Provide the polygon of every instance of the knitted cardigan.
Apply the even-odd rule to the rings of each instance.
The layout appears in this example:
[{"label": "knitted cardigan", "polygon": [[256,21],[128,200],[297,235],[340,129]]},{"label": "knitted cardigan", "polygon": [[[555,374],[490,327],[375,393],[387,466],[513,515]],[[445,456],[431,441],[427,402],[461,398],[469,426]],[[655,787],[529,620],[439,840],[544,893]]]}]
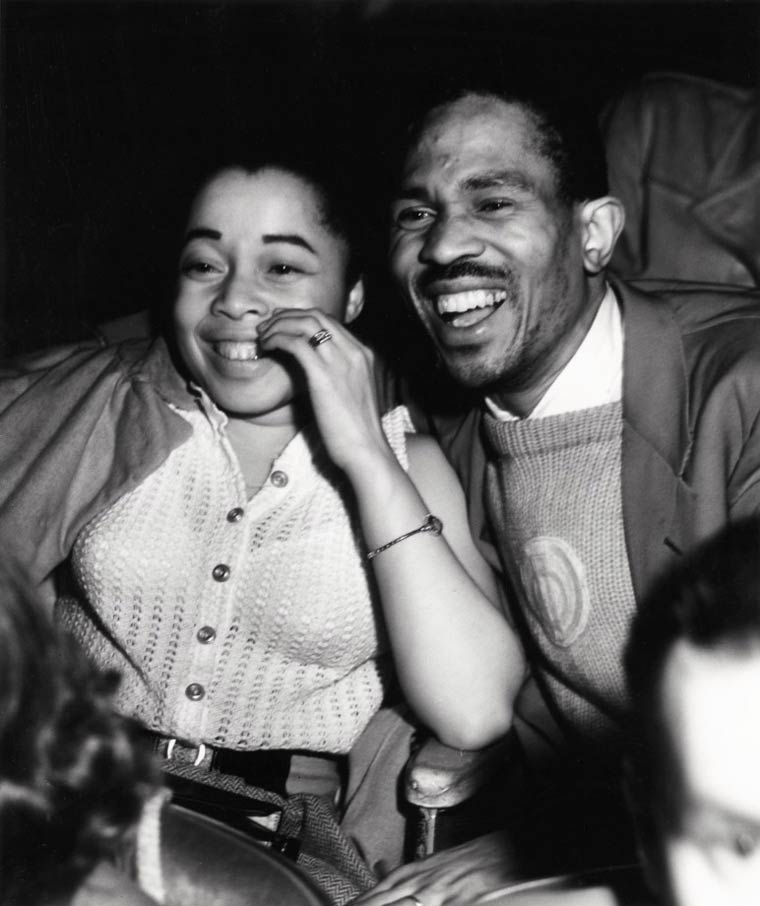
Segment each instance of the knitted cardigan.
[{"label": "knitted cardigan", "polygon": [[[9,554],[16,557],[34,582],[41,582],[68,557],[84,527],[115,504],[129,496],[180,451],[194,431],[186,415],[197,410],[197,401],[172,363],[165,344],[160,339],[151,344],[139,342],[108,349],[81,348],[28,365],[0,382],[0,540]],[[372,706],[361,706],[351,728],[325,735],[321,744],[312,745],[313,736],[293,736],[283,730],[269,741],[247,737],[234,739],[216,725],[211,735],[216,743],[244,747],[296,745],[327,751],[345,751],[383,694],[377,666],[373,661],[367,671],[374,672]],[[172,730],[181,726],[167,713],[160,721],[155,710],[149,721],[155,729]],[[191,675],[175,681],[173,692],[180,690],[183,703],[191,703]],[[373,614],[362,621],[372,622],[373,636],[364,658],[369,662],[377,651]],[[194,722],[191,738],[209,738],[204,719]],[[89,629],[82,628],[82,638],[91,641],[89,633],[96,620],[89,619]],[[132,674],[139,675],[139,667],[131,662]],[[320,624],[316,631],[323,634],[328,626]],[[131,666],[127,656],[119,666]]]}]

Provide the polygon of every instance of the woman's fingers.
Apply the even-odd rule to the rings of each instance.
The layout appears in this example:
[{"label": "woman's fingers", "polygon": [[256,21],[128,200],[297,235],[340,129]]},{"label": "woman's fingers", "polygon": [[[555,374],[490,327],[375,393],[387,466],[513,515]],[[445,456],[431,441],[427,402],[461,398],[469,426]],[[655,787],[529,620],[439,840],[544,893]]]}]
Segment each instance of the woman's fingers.
[{"label": "woman's fingers", "polygon": [[357,453],[383,447],[384,441],[375,397],[372,353],[340,324],[321,310],[279,310],[259,325],[259,347],[264,354],[278,352],[291,356],[303,369],[313,412],[325,446],[336,464],[347,467],[355,462]]},{"label": "woman's fingers", "polygon": [[290,354],[298,361],[308,374],[327,364],[335,364],[338,360],[334,354],[340,350],[345,354],[353,347],[360,346],[340,324],[319,311],[287,311],[277,312],[259,326],[259,345],[262,352],[282,351]]},{"label": "woman's fingers", "polygon": [[[276,310],[271,316],[259,323],[258,331],[260,340],[264,340],[279,333],[300,337],[308,343],[315,337],[319,338],[325,330],[329,334],[331,340],[338,340],[339,343],[350,336],[343,326],[337,321],[319,310],[286,310]],[[318,339],[313,342],[319,345]],[[310,344],[313,349],[315,344]]]},{"label": "woman's fingers", "polygon": [[373,356],[370,350],[348,332],[341,324],[319,310],[282,310],[274,313],[269,319],[261,322],[259,330],[259,344],[262,352],[282,351],[292,355],[304,369],[309,378],[317,380],[325,370],[340,373],[343,379],[346,372],[371,375],[373,366]]}]

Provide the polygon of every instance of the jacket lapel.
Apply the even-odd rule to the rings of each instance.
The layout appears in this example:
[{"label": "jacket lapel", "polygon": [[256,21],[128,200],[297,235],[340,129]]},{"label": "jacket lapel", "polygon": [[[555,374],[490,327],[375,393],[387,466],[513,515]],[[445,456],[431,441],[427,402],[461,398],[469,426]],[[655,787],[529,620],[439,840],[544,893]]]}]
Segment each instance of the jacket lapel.
[{"label": "jacket lapel", "polygon": [[651,585],[652,579],[689,546],[688,530],[695,498],[682,478],[690,450],[691,434],[688,422],[689,398],[681,337],[667,301],[614,281],[613,287],[622,306],[624,329],[622,478],[622,499],[625,536],[636,601],[640,601]]}]

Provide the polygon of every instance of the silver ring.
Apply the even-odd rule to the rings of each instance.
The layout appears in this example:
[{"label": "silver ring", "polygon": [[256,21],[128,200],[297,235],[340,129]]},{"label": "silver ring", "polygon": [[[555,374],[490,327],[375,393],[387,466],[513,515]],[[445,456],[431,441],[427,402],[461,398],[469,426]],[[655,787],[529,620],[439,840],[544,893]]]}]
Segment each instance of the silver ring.
[{"label": "silver ring", "polygon": [[320,345],[332,339],[332,335],[327,329],[319,329],[308,341],[309,345],[316,349]]}]

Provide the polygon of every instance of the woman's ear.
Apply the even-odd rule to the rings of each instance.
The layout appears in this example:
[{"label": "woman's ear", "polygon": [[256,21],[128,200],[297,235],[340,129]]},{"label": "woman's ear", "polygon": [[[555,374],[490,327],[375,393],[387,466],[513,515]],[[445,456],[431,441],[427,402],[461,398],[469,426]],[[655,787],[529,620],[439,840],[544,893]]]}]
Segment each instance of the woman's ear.
[{"label": "woman's ear", "polygon": [[582,204],[580,212],[583,238],[582,253],[584,267],[588,273],[597,274],[607,266],[625,222],[625,214],[621,202],[613,196],[604,197],[590,200]]},{"label": "woman's ear", "polygon": [[348,324],[354,321],[361,312],[364,306],[365,294],[363,280],[360,276],[351,289],[349,293],[344,316],[344,323]]}]

